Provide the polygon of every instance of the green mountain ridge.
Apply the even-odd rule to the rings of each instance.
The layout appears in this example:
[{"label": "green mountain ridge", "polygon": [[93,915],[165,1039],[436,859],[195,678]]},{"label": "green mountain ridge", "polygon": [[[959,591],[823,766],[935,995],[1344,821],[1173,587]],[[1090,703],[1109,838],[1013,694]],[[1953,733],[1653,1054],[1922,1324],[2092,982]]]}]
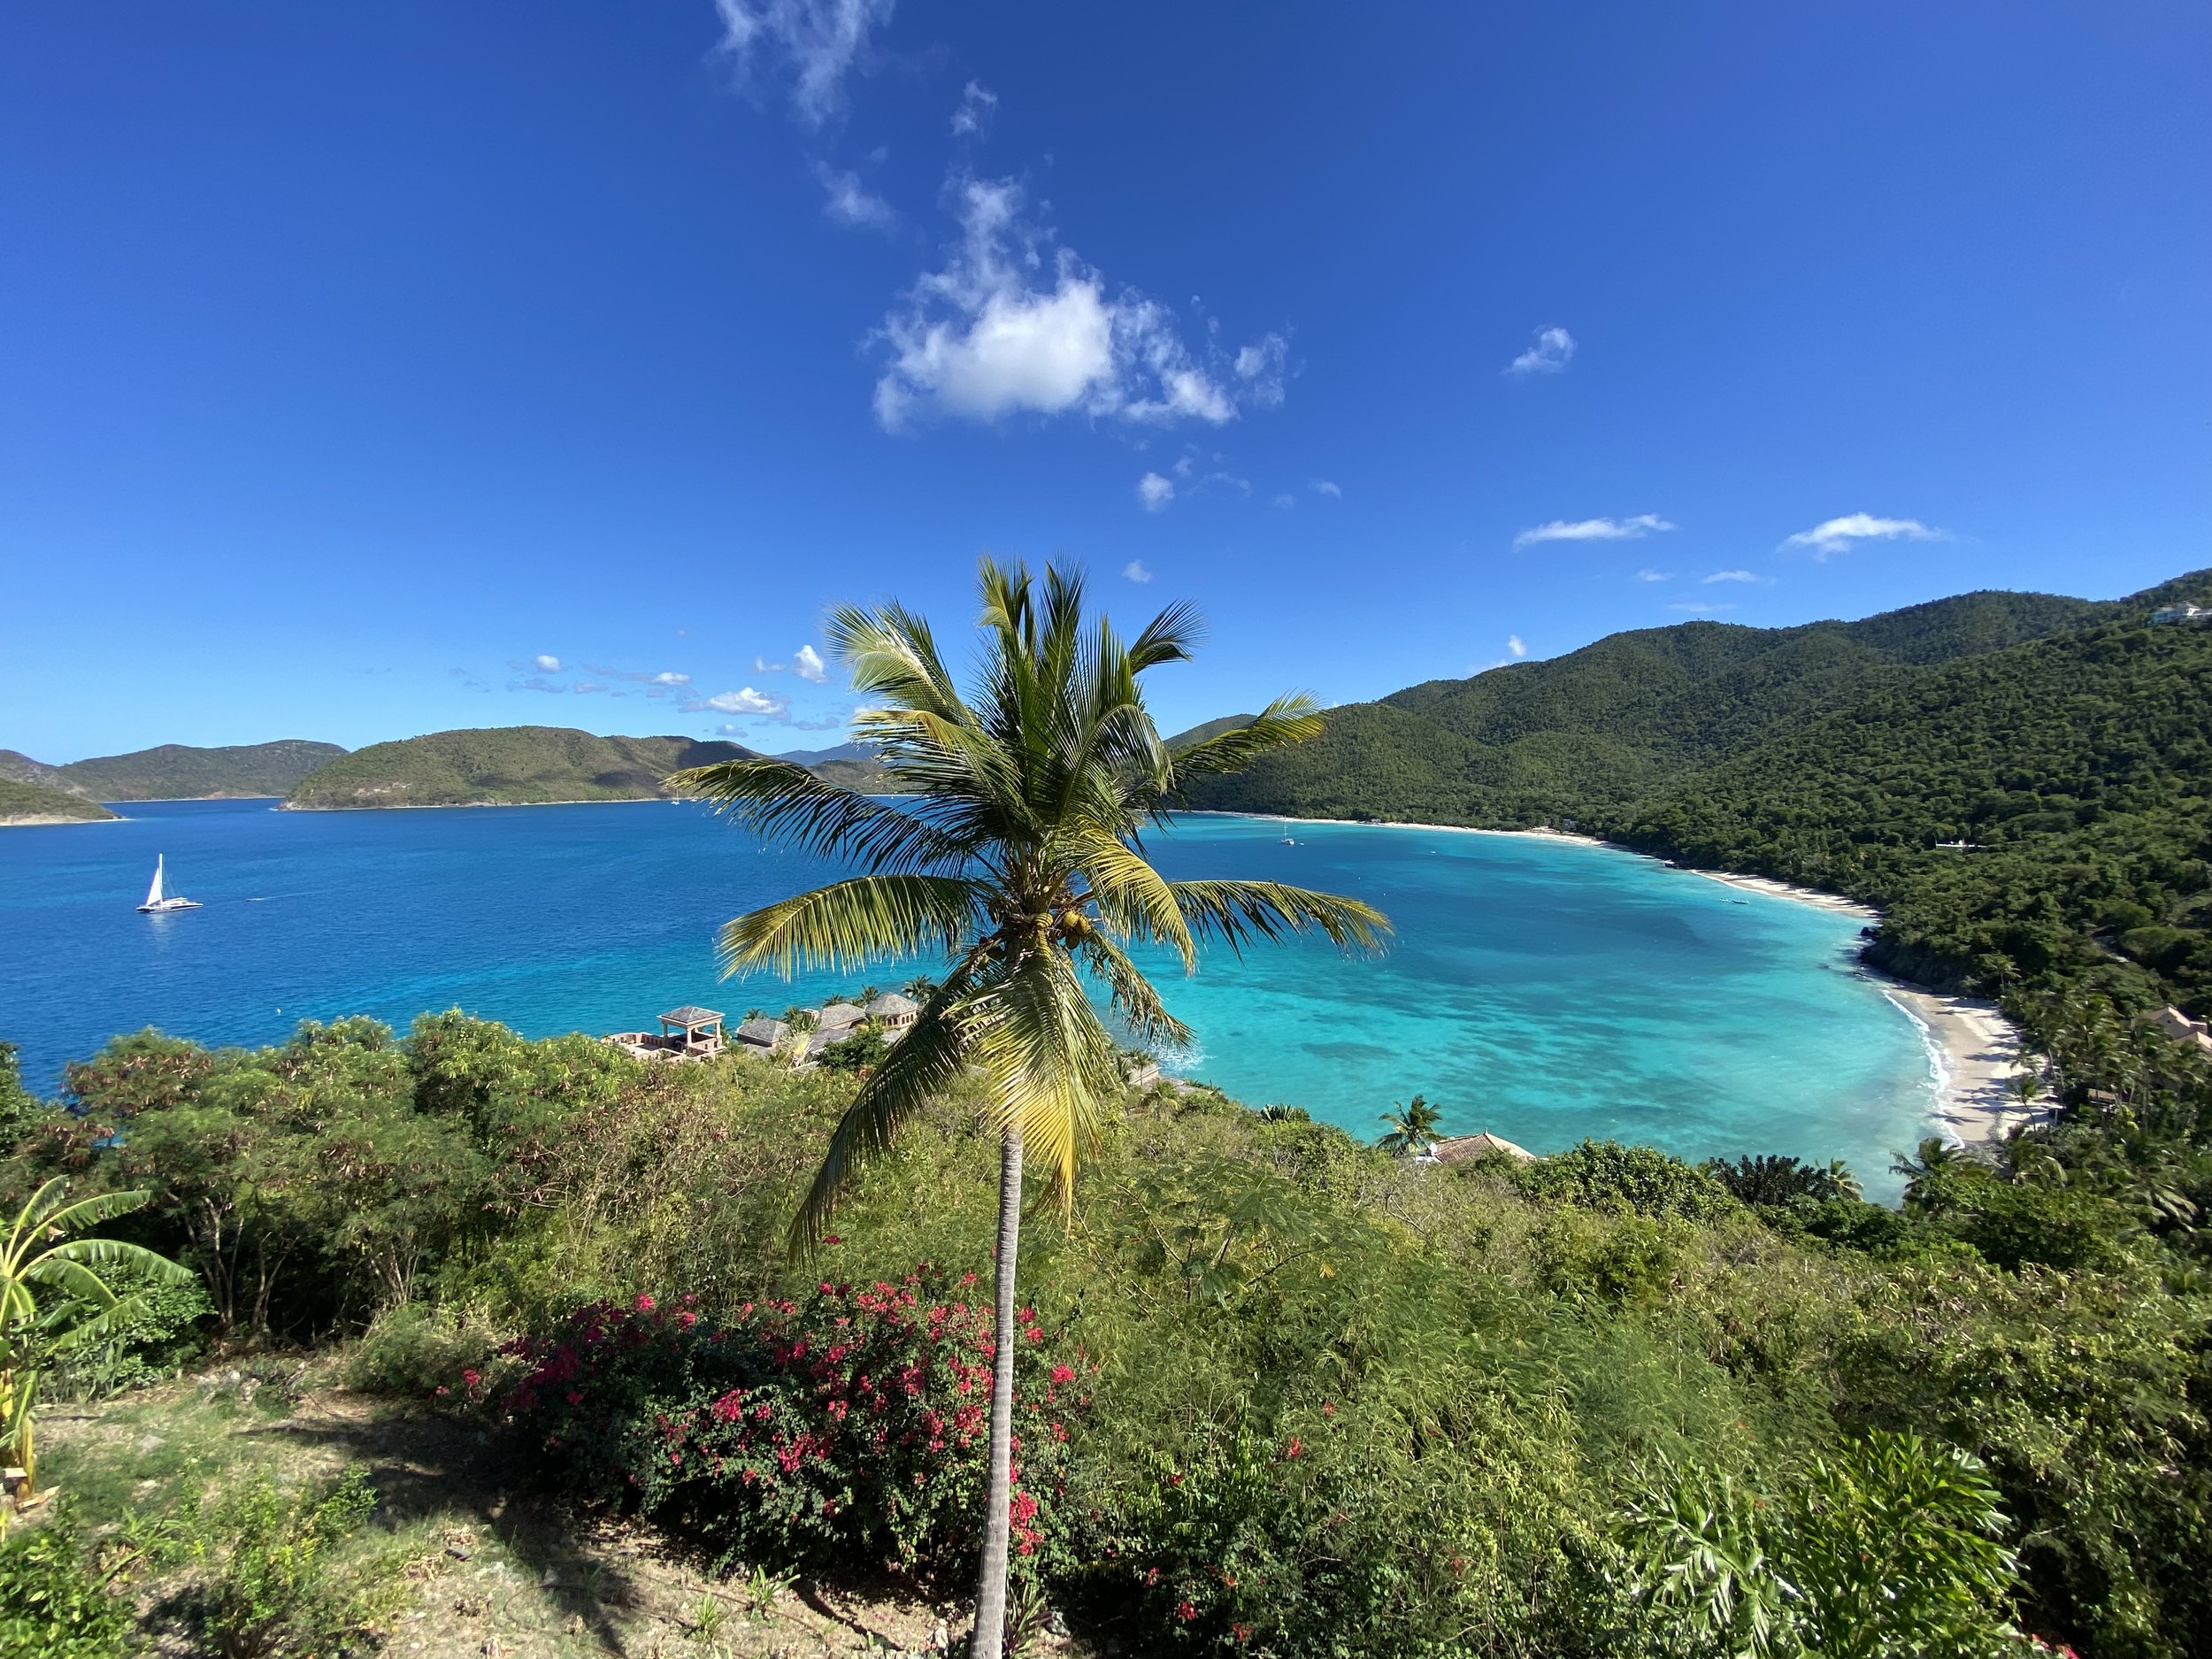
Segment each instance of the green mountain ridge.
[{"label": "green mountain ridge", "polygon": [[680,769],[752,756],[757,752],[733,742],[700,741],[680,736],[603,737],[571,728],[518,726],[452,730],[368,746],[326,764],[302,780],[286,797],[286,808],[300,810],[364,809],[677,798],[661,780]]},{"label": "green mountain ridge", "polygon": [[[1930,984],[1992,991],[2021,978],[2062,973],[2112,981],[2124,1002],[2171,995],[2200,1012],[2212,999],[2212,942],[2201,896],[2212,884],[2204,731],[2212,730],[2212,628],[2144,626],[2156,607],[2212,595],[2212,572],[2196,572],[2118,602],[1984,591],[1861,619],[1767,630],[1701,621],[1613,635],[1564,657],[1425,685],[1331,711],[1321,740],[1190,791],[1199,808],[1511,827],[1581,827],[1662,856],[1805,881],[1885,905],[1872,959]],[[1944,853],[1935,843],[1962,838],[1992,850]]]},{"label": "green mountain ridge", "polygon": [[0,778],[61,792],[95,802],[281,796],[314,770],[348,752],[339,745],[301,740],[280,740],[262,744],[211,747],[169,744],[122,755],[95,757],[56,766],[43,764],[12,750],[0,750]]}]

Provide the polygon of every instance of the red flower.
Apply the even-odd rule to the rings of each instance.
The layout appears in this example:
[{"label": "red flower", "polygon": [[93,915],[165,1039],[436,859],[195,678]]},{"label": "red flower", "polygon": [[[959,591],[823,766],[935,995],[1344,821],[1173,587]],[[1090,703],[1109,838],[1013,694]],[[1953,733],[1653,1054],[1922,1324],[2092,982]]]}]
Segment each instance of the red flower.
[{"label": "red flower", "polygon": [[1303,1448],[1302,1440],[1294,1435],[1288,1443],[1286,1455],[1288,1458],[1295,1458],[1302,1455]]},{"label": "red flower", "polygon": [[638,1312],[649,1312],[655,1310],[656,1302],[649,1294],[641,1293],[635,1299],[634,1307]]},{"label": "red flower", "polygon": [[1176,1610],[1177,1617],[1186,1622],[1194,1620],[1197,1615],[1194,1606],[1187,1599],[1179,1602]]},{"label": "red flower", "polygon": [[1076,1374],[1071,1368],[1064,1364],[1059,1364],[1055,1367],[1051,1374],[1051,1381],[1057,1386],[1072,1382],[1075,1379]]}]

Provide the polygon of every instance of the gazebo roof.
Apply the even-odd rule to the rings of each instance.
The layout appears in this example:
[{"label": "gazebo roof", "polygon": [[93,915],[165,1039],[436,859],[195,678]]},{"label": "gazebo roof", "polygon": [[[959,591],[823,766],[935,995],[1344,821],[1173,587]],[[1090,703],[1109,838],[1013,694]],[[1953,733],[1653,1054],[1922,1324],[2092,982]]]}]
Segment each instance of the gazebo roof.
[{"label": "gazebo roof", "polygon": [[865,1013],[873,1018],[896,1017],[919,1013],[921,1004],[900,993],[891,992],[880,995],[865,1005]]},{"label": "gazebo roof", "polygon": [[1433,1142],[1433,1153],[1439,1161],[1448,1163],[1477,1158],[1494,1153],[1501,1153],[1517,1161],[1535,1162],[1534,1155],[1502,1137],[1486,1131],[1471,1135],[1443,1138]]},{"label": "gazebo roof", "polygon": [[786,1035],[787,1026],[780,1019],[757,1018],[743,1022],[737,1029],[736,1035],[742,1041],[772,1048],[780,1045]]},{"label": "gazebo roof", "polygon": [[836,1002],[826,1004],[816,1012],[818,1027],[823,1029],[837,1029],[859,1023],[865,1017],[861,1008],[849,1002]]},{"label": "gazebo roof", "polygon": [[722,1013],[695,1005],[685,1005],[657,1017],[663,1024],[694,1028],[719,1022],[725,1018]]}]

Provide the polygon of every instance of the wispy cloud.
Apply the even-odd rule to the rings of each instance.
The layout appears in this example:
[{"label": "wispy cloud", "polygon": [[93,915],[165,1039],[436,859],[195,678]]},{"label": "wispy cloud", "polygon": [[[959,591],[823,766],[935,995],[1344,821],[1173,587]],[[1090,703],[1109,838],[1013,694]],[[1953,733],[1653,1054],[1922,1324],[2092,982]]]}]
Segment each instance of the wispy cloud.
[{"label": "wispy cloud", "polygon": [[586,680],[578,680],[572,685],[572,691],[580,695],[588,695],[607,691],[610,687],[603,682]]},{"label": "wispy cloud", "polygon": [[1674,580],[1674,573],[1658,570],[1655,568],[1646,567],[1636,572],[1634,580],[1647,583],[1657,583],[1669,581]]},{"label": "wispy cloud", "polygon": [[826,664],[810,644],[803,644],[795,654],[792,670],[799,679],[816,684],[826,683],[827,676]]},{"label": "wispy cloud", "polygon": [[585,664],[591,674],[644,685],[646,696],[655,698],[687,692],[693,686],[690,674],[667,671],[626,671],[603,664]]},{"label": "wispy cloud", "polygon": [[1123,567],[1122,575],[1130,581],[1141,584],[1149,583],[1153,579],[1153,573],[1141,559],[1131,561]]},{"label": "wispy cloud", "polygon": [[1297,498],[1289,493],[1279,493],[1272,497],[1272,504],[1278,509],[1286,511],[1294,510],[1297,504]]},{"label": "wispy cloud", "polygon": [[789,707],[787,699],[746,687],[736,691],[726,692],[685,703],[680,706],[684,712],[712,711],[728,714],[774,717],[787,715]]},{"label": "wispy cloud", "polygon": [[1508,635],[1507,645],[1510,656],[1515,658],[1525,657],[1527,652],[1527,648],[1522,637],[1517,634]]},{"label": "wispy cloud", "polygon": [[844,106],[843,81],[866,49],[870,33],[889,22],[896,0],[714,0],[725,32],[715,50],[730,61],[741,85],[756,89],[772,73],[788,73],[792,111],[804,126],[818,127]]},{"label": "wispy cloud", "polygon": [[1618,541],[1640,539],[1652,533],[1671,531],[1677,526],[1656,514],[1647,513],[1624,518],[1597,518],[1576,521],[1555,520],[1522,531],[1515,537],[1514,545],[1517,549],[1549,541]]},{"label": "wispy cloud", "polygon": [[1340,499],[1343,492],[1339,485],[1330,480],[1316,478],[1310,480],[1309,487],[1314,494]]},{"label": "wispy cloud", "polygon": [[1768,580],[1750,571],[1737,569],[1715,572],[1701,579],[1704,584],[1732,583],[1760,583]]},{"label": "wispy cloud", "polygon": [[1147,511],[1156,512],[1164,511],[1173,499],[1176,492],[1174,483],[1168,478],[1157,472],[1148,471],[1141,477],[1135,488],[1139,501]]},{"label": "wispy cloud", "polygon": [[1734,604],[1703,602],[1683,602],[1671,603],[1667,608],[1672,611],[1694,614],[1714,614],[1732,611],[1737,608]]},{"label": "wispy cloud", "polygon": [[970,137],[981,135],[995,113],[999,101],[997,95],[981,85],[978,81],[971,80],[964,87],[961,100],[951,119],[951,132],[955,136]]},{"label": "wispy cloud", "polygon": [[789,664],[770,663],[764,656],[757,654],[754,665],[754,672],[761,673],[780,672],[788,671]]},{"label": "wispy cloud", "polygon": [[1110,298],[1104,277],[1024,215],[1024,194],[1016,180],[965,179],[955,185],[955,211],[963,233],[941,271],[924,274],[876,333],[891,357],[874,389],[874,411],[884,429],[896,432],[933,413],[987,422],[1022,411],[1048,416],[1071,413],[1161,426],[1192,419],[1218,426],[1234,419],[1243,405],[1265,406],[1281,402],[1285,342],[1274,334],[1232,354],[1214,343],[1216,326],[1209,319],[1199,353],[1187,346],[1169,309],[1128,288]]},{"label": "wispy cloud", "polygon": [[1558,373],[1563,370],[1577,350],[1577,342],[1567,328],[1553,326],[1540,328],[1535,332],[1532,344],[1511,361],[1502,373],[1517,376]]},{"label": "wispy cloud", "polygon": [[1816,561],[1849,550],[1856,541],[1874,540],[1948,541],[1950,533],[1909,518],[1888,518],[1859,512],[1831,519],[1786,539],[1782,546],[1810,548]]},{"label": "wispy cloud", "polygon": [[814,165],[815,176],[826,192],[824,212],[834,222],[850,227],[890,230],[896,226],[896,214],[885,198],[867,189],[855,172],[837,170],[818,160]]}]

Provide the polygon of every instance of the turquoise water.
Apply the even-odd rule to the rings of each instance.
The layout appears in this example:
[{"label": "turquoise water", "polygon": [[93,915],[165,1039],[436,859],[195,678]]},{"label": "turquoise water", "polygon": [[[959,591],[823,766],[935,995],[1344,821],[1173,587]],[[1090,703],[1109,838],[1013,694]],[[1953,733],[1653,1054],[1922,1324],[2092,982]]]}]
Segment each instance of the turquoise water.
[{"label": "turquoise water", "polygon": [[[1591,1135],[1648,1142],[1686,1156],[1769,1151],[1851,1161],[1872,1193],[1893,1191],[1888,1156],[1929,1131],[1930,1062],[1916,1027],[1851,965],[1857,923],[1811,906],[1751,895],[1632,855],[1540,839],[1353,826],[1280,824],[1194,816],[1153,847],[1169,874],[1276,878],[1363,897],[1392,915],[1398,941],[1380,961],[1347,962],[1321,944],[1210,955],[1195,979],[1165,973],[1162,991],[1199,1040],[1173,1066],[1250,1102],[1290,1102],[1368,1137],[1390,1103],[1419,1091],[1443,1106],[1450,1133],[1490,1128],[1540,1153]],[[661,804],[288,814],[265,802],[133,804],[125,823],[0,832],[0,1037],[21,1045],[28,1080],[51,1090],[66,1058],[89,1054],[112,1033],[149,1025],[216,1044],[280,1040],[299,1019],[368,1013],[403,1025],[421,1010],[458,1006],[535,1035],[635,1027],[677,1003],[777,1010],[855,980],[717,984],[711,935],[727,916],[836,874],[818,860],[759,847],[694,806]],[[167,855],[172,887],[205,908],[157,918],[135,913],[157,851]],[[894,985],[911,969],[885,968],[870,977]]]}]

